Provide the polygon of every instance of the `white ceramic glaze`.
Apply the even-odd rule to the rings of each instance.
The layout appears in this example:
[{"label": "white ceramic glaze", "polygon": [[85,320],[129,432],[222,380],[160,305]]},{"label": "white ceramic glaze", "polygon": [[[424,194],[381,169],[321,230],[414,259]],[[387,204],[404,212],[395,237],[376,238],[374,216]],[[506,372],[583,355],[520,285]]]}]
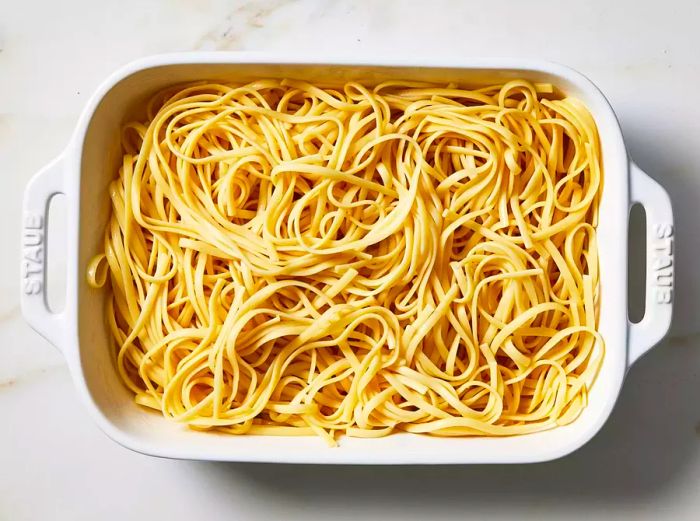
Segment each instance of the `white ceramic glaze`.
[{"label": "white ceramic glaze", "polygon": [[[516,463],[542,461],[563,456],[585,444],[601,427],[612,411],[628,367],[662,338],[670,327],[673,285],[673,221],[670,200],[663,189],[630,162],[614,112],[600,91],[584,76],[566,67],[546,62],[512,59],[466,59],[462,61],[420,61],[398,58],[351,59],[326,56],[312,58],[251,53],[192,53],[154,56],[131,63],[108,78],[92,96],[65,151],[31,180],[25,191],[23,222],[22,311],[29,324],[63,352],[79,394],[101,428],[114,440],[131,449],[156,456],[206,460],[366,464],[449,463]],[[261,77],[288,77],[325,81],[359,80],[370,83],[392,78],[481,84],[519,77],[554,83],[566,93],[581,98],[596,119],[601,139],[605,177],[598,232],[601,281],[600,331],[606,343],[606,354],[586,409],[573,424],[541,433],[503,438],[442,438],[403,434],[377,439],[342,438],[339,448],[327,448],[315,437],[233,436],[195,432],[135,405],[129,391],[120,383],[114,367],[104,321],[104,293],[88,288],[84,275],[87,262],[100,248],[109,208],[107,188],[120,160],[118,141],[120,124],[156,90],[172,83],[204,79],[246,80]],[[65,310],[58,314],[51,313],[46,303],[44,250],[48,201],[56,193],[66,194],[68,211],[67,290]],[[627,317],[627,229],[629,209],[634,202],[643,205],[647,214],[647,294],[645,318],[638,324],[630,324]]]}]

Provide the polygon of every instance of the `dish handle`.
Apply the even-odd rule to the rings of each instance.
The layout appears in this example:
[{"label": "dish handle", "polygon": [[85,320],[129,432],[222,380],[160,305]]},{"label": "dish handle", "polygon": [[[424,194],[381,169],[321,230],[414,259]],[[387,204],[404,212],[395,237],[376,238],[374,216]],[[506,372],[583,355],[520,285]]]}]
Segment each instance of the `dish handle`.
[{"label": "dish handle", "polygon": [[53,313],[48,306],[46,284],[46,269],[48,210],[51,199],[54,195],[64,193],[64,155],[55,159],[31,178],[24,192],[22,223],[22,243],[20,303],[23,315],[30,326],[60,350],[65,328],[65,312]]},{"label": "dish handle", "polygon": [[646,282],[645,313],[641,321],[637,323],[628,322],[628,366],[632,364],[664,338],[671,326],[674,291],[674,225],[671,201],[667,192],[654,180],[645,173],[635,163],[630,163],[631,195],[631,202],[640,204],[644,208],[646,215]]}]

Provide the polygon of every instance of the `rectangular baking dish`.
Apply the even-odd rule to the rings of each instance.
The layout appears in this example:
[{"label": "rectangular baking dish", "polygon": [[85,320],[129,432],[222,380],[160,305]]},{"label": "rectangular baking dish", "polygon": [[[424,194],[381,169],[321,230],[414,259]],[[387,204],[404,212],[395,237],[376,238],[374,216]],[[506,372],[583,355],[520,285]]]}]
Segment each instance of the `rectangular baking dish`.
[{"label": "rectangular baking dish", "polygon": [[[356,464],[471,463],[517,463],[542,461],[560,457],[584,445],[602,426],[612,410],[628,368],[667,333],[671,320],[673,293],[673,216],[668,194],[629,160],[616,116],[601,92],[584,76],[564,66],[538,61],[502,59],[466,59],[462,60],[364,59],[358,61],[334,57],[279,56],[253,53],[194,53],[155,56],[131,63],[110,76],[89,100],[68,146],[60,156],[35,175],[26,188],[23,213],[22,312],[31,326],[63,352],[79,394],[100,427],[114,440],[130,449],[156,456],[202,460]],[[567,94],[583,100],[597,122],[601,140],[605,176],[598,230],[601,284],[600,332],[607,343],[605,357],[585,410],[572,424],[540,433],[501,438],[477,437],[443,438],[401,433],[378,439],[343,438],[338,448],[327,448],[322,440],[311,437],[236,436],[195,432],[135,405],[129,392],[119,380],[111,356],[104,319],[105,293],[88,288],[85,276],[87,261],[100,250],[109,210],[108,183],[116,173],[121,157],[119,146],[120,127],[154,91],[176,83],[206,79],[249,80],[262,77],[291,78],[328,82],[358,80],[370,84],[389,79],[421,80],[477,86],[521,77],[537,82],[552,82]],[[67,292],[64,311],[52,314],[46,303],[45,270],[46,215],[51,196],[62,192],[67,197]],[[645,316],[638,324],[627,321],[627,235],[629,210],[635,202],[644,206],[647,218],[647,264]]]}]

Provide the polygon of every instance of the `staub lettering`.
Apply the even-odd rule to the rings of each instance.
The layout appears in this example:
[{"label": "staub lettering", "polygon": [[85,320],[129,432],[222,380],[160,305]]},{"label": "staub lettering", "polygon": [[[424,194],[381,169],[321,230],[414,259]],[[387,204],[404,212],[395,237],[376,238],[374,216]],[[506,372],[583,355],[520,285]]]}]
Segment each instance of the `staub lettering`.
[{"label": "staub lettering", "polygon": [[22,269],[23,279],[23,290],[26,295],[37,295],[41,293],[43,285],[44,261],[44,218],[40,215],[30,214],[25,216],[22,241],[23,251]]},{"label": "staub lettering", "polygon": [[673,299],[673,232],[673,226],[670,224],[656,224],[654,227],[654,239],[651,246],[653,251],[652,256],[653,282],[654,286],[656,302],[660,304],[670,304]]}]

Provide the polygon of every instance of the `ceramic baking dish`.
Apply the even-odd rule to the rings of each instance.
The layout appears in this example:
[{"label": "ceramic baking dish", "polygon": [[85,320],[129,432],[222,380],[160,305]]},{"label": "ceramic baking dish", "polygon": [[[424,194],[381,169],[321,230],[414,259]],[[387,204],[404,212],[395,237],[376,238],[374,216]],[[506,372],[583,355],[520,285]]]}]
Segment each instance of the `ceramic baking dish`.
[{"label": "ceramic baking dish", "polygon": [[[127,65],[105,81],[89,101],[65,151],[30,180],[25,192],[23,216],[22,311],[30,325],[63,352],[79,394],[99,425],[114,440],[131,449],[156,456],[205,460],[363,464],[454,463],[514,463],[544,461],[565,455],[585,444],[601,427],[612,411],[628,368],[667,333],[671,320],[673,293],[673,216],[668,194],[629,160],[616,116],[601,92],[584,76],[564,66],[538,61],[500,59],[428,60],[341,59],[330,57],[277,56],[251,53],[193,53],[150,57]],[[343,438],[338,448],[327,448],[322,440],[311,437],[236,436],[196,432],[137,406],[118,378],[111,355],[104,318],[105,293],[88,287],[84,273],[89,259],[100,250],[109,210],[108,184],[117,170],[121,157],[119,147],[120,126],[156,90],[175,83],[206,79],[244,81],[262,77],[291,77],[299,79],[340,82],[352,79],[372,83],[392,78],[480,85],[521,77],[538,82],[550,82],[584,102],[596,120],[601,138],[605,180],[600,211],[599,242],[601,287],[600,332],[606,342],[606,355],[584,412],[572,424],[540,433],[501,438],[477,437],[443,438],[401,433],[378,439]],[[67,197],[67,292],[64,312],[52,313],[47,306],[45,287],[45,242],[47,207],[52,196],[60,192]],[[637,202],[646,209],[647,244],[646,306],[643,320],[633,325],[627,315],[627,237],[629,209]]]}]

